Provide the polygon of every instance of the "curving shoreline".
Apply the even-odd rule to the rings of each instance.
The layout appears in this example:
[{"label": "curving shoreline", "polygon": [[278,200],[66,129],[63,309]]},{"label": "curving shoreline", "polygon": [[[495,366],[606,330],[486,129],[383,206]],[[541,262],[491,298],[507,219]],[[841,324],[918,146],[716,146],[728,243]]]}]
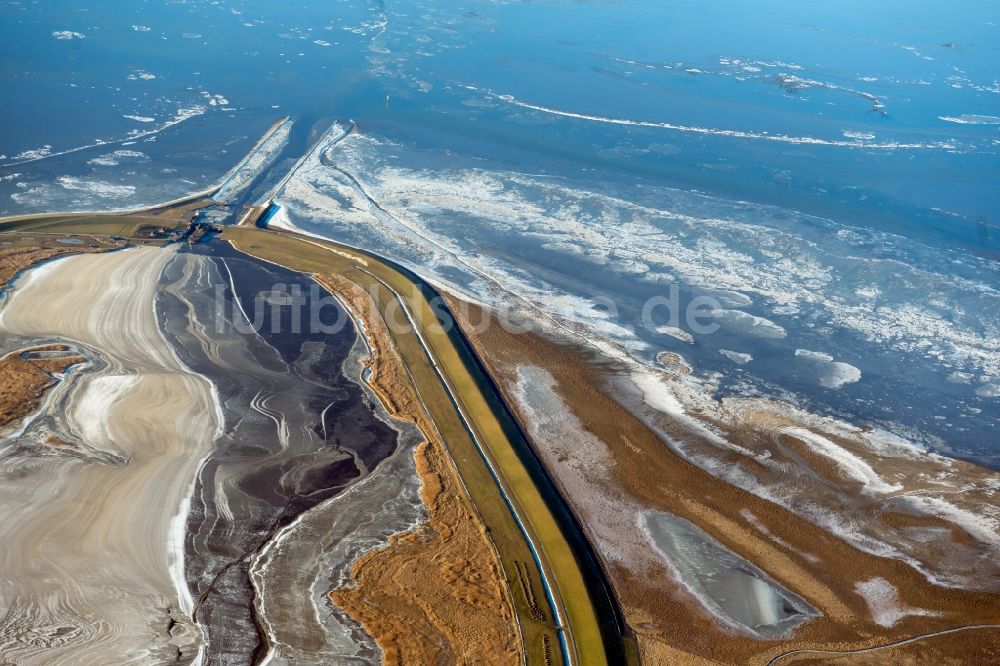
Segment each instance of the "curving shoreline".
[{"label": "curving shoreline", "polygon": [[519,663],[521,651],[509,595],[493,547],[465,493],[439,436],[414,391],[372,299],[356,285],[336,275],[317,275],[313,278],[341,299],[358,320],[371,354],[367,381],[394,418],[412,422],[419,427],[424,440],[412,454],[421,483],[420,496],[428,511],[427,519],[413,529],[395,534],[384,547],[371,550],[353,562],[349,580],[329,593],[332,600],[356,618],[379,643],[386,663],[427,663],[441,658],[443,653],[460,662]]},{"label": "curving shoreline", "polygon": [[[769,658],[788,650],[848,650],[965,623],[997,623],[994,567],[982,559],[977,580],[961,589],[935,584],[902,560],[857,550],[851,542],[770,499],[762,498],[703,469],[667,447],[681,441],[685,452],[710,445],[668,418],[649,421],[621,387],[621,370],[587,349],[540,335],[511,335],[499,324],[480,329],[461,321],[517,413],[529,424],[533,441],[564,496],[570,499],[606,567],[629,624],[636,631],[643,660],[652,663],[704,659],[733,663],[766,663]],[[665,511],[697,525],[731,552],[751,563],[823,613],[779,640],[754,637],[750,628],[728,629],[710,614],[711,600],[698,598],[669,568],[669,562],[650,547],[639,517]],[[958,550],[937,552],[932,546],[919,555],[951,568],[960,567],[954,556],[975,549],[977,542],[948,523],[885,514],[886,525],[894,529],[916,529],[931,534],[954,529]],[[857,502],[858,481],[844,478],[837,466],[817,464],[823,456],[810,455],[805,441],[795,451],[813,467],[812,497],[818,504],[837,496],[832,489]],[[785,422],[761,422],[729,435],[735,443],[777,456],[793,441],[773,441],[768,434]],[[990,471],[953,460],[954,474],[982,487],[965,501],[986,501]],[[939,463],[918,456],[912,459],[884,458],[877,470],[896,464],[900,475],[919,477],[921,461],[932,477]],[[976,655],[975,647],[946,638],[927,648],[936,660],[955,654]],[[453,310],[466,312],[474,322],[493,315],[452,297]],[[802,488],[787,466],[784,483],[774,486],[788,494]],[[852,515],[877,523],[877,515],[861,509]],[[826,515],[840,515],[841,506],[830,501]],[[740,460],[734,452],[725,462],[734,467]],[[978,553],[989,553],[988,546],[979,545]]]},{"label": "curving shoreline", "polygon": [[[286,234],[229,227],[224,237],[242,249],[265,259],[314,273],[336,272],[378,294],[381,310],[397,299],[381,280],[387,281],[397,291],[415,283],[418,288],[409,307],[416,307],[430,347],[452,382],[458,378],[462,401],[474,400],[474,407],[466,407],[476,428],[488,433],[490,452],[505,477],[504,483],[513,483],[520,508],[528,508],[528,523],[542,545],[539,554],[555,574],[557,604],[566,604],[568,643],[573,663],[603,663],[605,659],[625,660],[627,649],[615,635],[621,626],[609,615],[594,616],[593,594],[601,589],[584,584],[578,560],[566,541],[565,523],[557,523],[547,502],[559,495],[543,498],[534,475],[542,470],[535,461],[531,473],[521,464],[529,450],[513,448],[507,437],[518,437],[516,426],[509,416],[502,426],[494,409],[502,409],[503,402],[495,392],[485,399],[479,391],[491,391],[483,373],[477,383],[468,372],[477,367],[475,357],[467,346],[454,347],[457,330],[452,326],[446,335],[439,327],[425,322],[436,322],[441,307],[431,308],[429,286],[406,271],[364,251]],[[496,485],[482,464],[478,451],[452,405],[416,333],[394,333],[394,339],[411,372],[420,374],[421,391],[439,392],[433,400],[424,398],[434,420],[449,442],[449,450],[499,549],[508,581],[521,581],[511,586],[524,634],[528,659],[551,658],[558,635],[549,628],[540,633],[539,619],[533,619],[545,589],[530,571],[533,557],[528,549],[518,558],[511,559],[510,552],[525,548],[516,523],[510,524],[510,513],[499,498],[486,502],[483,493],[496,493]],[[548,521],[549,528],[538,529]],[[565,512],[558,520],[566,520]]]},{"label": "curving shoreline", "polygon": [[[522,644],[511,606],[510,592],[496,552],[473,506],[463,496],[462,484],[442,447],[439,431],[412,390],[398,355],[386,353],[393,343],[383,336],[382,356],[357,366],[360,381],[387,423],[393,412],[410,423],[420,422],[430,441],[414,453],[412,437],[386,460],[355,458],[356,462],[374,472],[349,490],[301,514],[296,521],[283,526],[280,518],[275,531],[236,568],[216,568],[200,545],[211,531],[200,535],[199,516],[213,517],[207,481],[222,468],[214,453],[191,457],[191,475],[167,475],[176,482],[177,500],[163,502],[162,555],[170,559],[159,578],[176,588],[173,602],[165,598],[153,605],[176,609],[164,626],[172,627],[164,639],[190,658],[254,653],[253,660],[292,657],[299,661],[310,661],[322,654],[355,660],[363,655],[335,636],[353,634],[362,645],[365,638],[345,616],[346,633],[335,629],[327,587],[321,586],[325,576],[350,575],[344,567],[364,563],[368,577],[379,567],[376,555],[386,554],[388,542],[408,545],[410,566],[418,567],[412,579],[420,590],[400,590],[394,599],[411,598],[414,612],[431,620],[439,639],[427,641],[415,649],[431,656],[443,646],[440,638],[447,637],[450,653],[480,660],[505,655],[510,664],[521,662]],[[209,286],[221,280],[233,294],[246,288],[247,267],[237,269],[232,259],[210,259],[168,249],[132,248],[93,259],[84,254],[68,260],[72,265],[97,263],[143,265],[147,298],[129,298],[135,307],[145,309],[150,331],[162,329],[170,342],[163,351],[176,364],[193,367],[214,376],[223,365],[238,375],[248,372],[239,368],[240,344],[217,331],[208,336]],[[89,431],[71,438],[86,460],[102,461],[116,468],[130,469],[143,455],[122,447],[104,450],[94,447],[100,436],[93,424],[101,413],[112,419],[111,407],[120,403],[134,412],[137,404],[127,401],[142,385],[127,375],[119,382],[100,381],[103,401],[88,412]],[[210,628],[223,621],[222,608],[232,616],[232,604],[211,612],[208,602],[222,594],[245,594],[227,580],[245,568],[250,585],[247,589],[255,609],[250,620],[258,629],[239,628],[260,634],[263,643],[256,649],[244,641],[219,643]],[[36,282],[63,294],[60,305],[70,293],[83,308],[88,299],[80,297],[81,290],[97,298],[109,289],[90,290],[85,280],[74,284],[76,291],[46,282],[52,273],[63,274],[59,263],[27,269],[12,300],[25,302],[24,291]],[[137,660],[135,650],[117,639],[95,648],[100,638],[97,628],[91,634],[66,636],[66,650],[103,649],[109,659]],[[118,224],[119,216],[91,216],[82,222],[72,219],[43,219],[47,235],[92,223],[97,234]],[[349,364],[356,364],[366,342],[369,355],[377,351],[365,332],[378,327],[378,319],[363,322],[358,301],[345,294],[353,302],[359,335]],[[103,352],[100,345],[88,344],[87,352],[97,376],[125,364]],[[214,415],[220,426],[200,428],[218,446],[233,434],[221,424],[231,423],[227,408],[204,411]],[[220,375],[211,384],[211,400],[230,405],[232,377]],[[305,611],[304,619],[326,616],[320,627],[293,629],[290,618],[299,617],[298,609]],[[417,507],[432,506],[433,520],[428,522],[417,513],[399,523],[414,502]],[[427,614],[425,595],[453,589],[457,592],[437,599],[435,613]],[[122,616],[109,615],[107,629],[117,634],[124,625]],[[135,621],[144,622],[146,603],[136,601],[131,614]],[[82,390],[77,382],[60,391],[71,398],[87,388],[85,376]],[[119,319],[110,309],[99,318],[104,326],[114,326]],[[253,408],[269,414],[274,406],[255,398]],[[212,261],[217,261],[230,278],[213,277]],[[58,321],[52,312],[38,309],[39,322]],[[317,637],[333,638],[329,649],[317,650]],[[119,285],[109,291],[123,299],[131,293]],[[289,348],[295,342],[274,339],[275,349]],[[39,500],[28,503],[46,511],[51,502]],[[55,654],[38,644],[38,658]],[[119,335],[134,335],[135,327],[123,326]],[[118,579],[132,582],[134,576],[119,570]],[[374,519],[358,524],[354,516],[371,515]],[[312,589],[315,594],[304,597],[295,590]],[[114,351],[123,353],[131,347],[119,343]],[[205,572],[213,578],[208,588],[203,585]],[[13,656],[13,646],[7,645],[0,652]],[[18,663],[36,658],[19,653]],[[438,611],[451,607],[444,622]],[[340,585],[339,591],[346,596],[353,591]],[[10,625],[6,637],[19,636]],[[371,317],[380,317],[376,309],[368,309]],[[118,275],[111,268],[99,274]],[[233,303],[250,298],[242,293]],[[422,491],[426,505],[416,496]],[[222,363],[214,371],[208,366]],[[294,439],[281,444],[288,448]],[[391,374],[397,380],[386,383]],[[40,601],[45,595],[31,595]]]},{"label": "curving shoreline", "polygon": [[[720,469],[740,469],[742,455],[799,464],[778,486],[789,492],[807,482],[830,516],[855,506],[888,544],[909,548],[906,557],[867,551],[785,500],[775,501],[712,470],[717,443],[664,416],[642,397],[620,390],[627,376],[581,348],[538,336],[482,336],[463,319],[467,306],[446,293],[447,309],[430,305],[439,293],[408,271],[363,250],[289,233],[227,227],[221,244],[179,255],[168,250],[139,249],[60,260],[27,272],[3,307],[0,323],[23,292],[61,272],[60,261],[116,265],[136,256],[176,258],[145,269],[166,276],[153,317],[169,334],[177,365],[200,370],[189,358],[197,347],[241,377],[236,347],[219,355],[218,339],[185,340],[185,322],[206,321],[210,285],[226,284],[241,311],[267,280],[316,280],[350,314],[358,333],[345,372],[369,394],[382,421],[401,420],[420,429],[383,459],[348,455],[372,474],[289,519],[277,514],[259,547],[236,549],[233,573],[247,577],[246,590],[217,588],[253,603],[243,632],[261,637],[254,659],[289,658],[308,662],[334,634],[353,637],[322,654],[344,656],[366,641],[385,658],[421,662],[441,652],[475,661],[479,654],[514,661],[558,658],[560,634],[566,638],[564,660],[573,663],[629,658],[628,633],[635,629],[643,660],[703,657],[754,662],[812,654],[865,653],[910,643],[906,635],[941,636],[918,649],[943,657],[959,649],[948,626],[996,623],[993,568],[980,566],[979,590],[966,590],[941,575],[958,572],[992,535],[963,513],[925,517],[913,511],[948,508],[934,503],[928,466],[965,485],[947,506],[970,507],[989,499],[989,480],[966,463],[884,447],[873,452],[857,433],[828,431],[764,403],[729,400],[720,407],[742,416],[728,436],[736,444]],[[651,559],[637,517],[660,511],[697,525],[711,539],[823,613],[785,636],[749,637],[706,616],[704,601],[682,587],[663,560]],[[164,550],[175,559],[167,568],[176,588],[180,620],[171,614],[166,644],[193,655],[204,646],[183,617],[218,593],[190,571],[217,570],[202,564],[176,566],[180,554],[199,553],[190,537],[179,550],[177,532],[199,533],[198,524],[176,518],[206,511],[210,476],[187,486],[168,525]],[[611,613],[591,596],[597,625],[582,612],[565,572],[564,547],[539,531],[536,498],[559,502],[575,524],[560,523],[579,567],[573,538],[591,548],[590,583],[603,579]],[[936,546],[896,539],[894,533],[943,535],[946,529],[958,545],[939,564],[927,559]],[[126,374],[98,391],[108,413],[138,387]],[[87,459],[128,469],[135,456],[119,447],[84,450]],[[118,366],[103,344],[85,338],[83,351],[99,375]],[[232,264],[248,254],[274,267],[274,276],[251,279],[250,268]],[[299,342],[275,338],[267,344],[292,364]],[[81,387],[70,382],[52,389],[53,401],[78,394]],[[278,413],[259,395],[249,404],[264,417]],[[302,631],[286,620],[299,616],[309,624],[324,613],[336,613]],[[212,624],[234,607],[223,605],[197,622]],[[406,331],[388,330],[393,310],[404,315]],[[58,333],[39,328],[32,339],[36,347]],[[198,602],[184,603],[184,569]],[[456,316],[460,328],[444,333],[435,325]],[[595,625],[602,634],[604,655],[592,651]],[[367,526],[349,525],[352,514],[372,516]],[[767,466],[757,465],[753,479],[768,484]],[[58,321],[57,314],[40,312],[38,322]],[[248,644],[236,642],[225,649],[236,655]]]},{"label": "curving shoreline", "polygon": [[[207,382],[180,364],[159,332],[152,302],[160,274],[172,253],[135,248],[126,252],[80,255],[48,264],[44,276],[30,273],[4,305],[2,325],[6,334],[32,338],[63,338],[83,342],[103,357],[61,397],[59,409],[70,432],[58,434],[80,439],[98,452],[122,459],[118,464],[91,464],[77,457],[50,456],[34,473],[18,474],[32,458],[4,460],[3,504],[17,516],[4,524],[4,541],[21,547],[5,553],[0,591],[6,601],[23,600],[4,619],[2,652],[19,663],[69,663],[85,654],[110,661],[156,659],[174,651],[194,655],[200,640],[181,606],[186,586],[174,574],[175,549],[171,547],[175,507],[179,506],[203,454],[211,444],[216,427],[212,393]],[[63,633],[55,645],[42,639],[43,632],[67,625],[75,629]]]}]

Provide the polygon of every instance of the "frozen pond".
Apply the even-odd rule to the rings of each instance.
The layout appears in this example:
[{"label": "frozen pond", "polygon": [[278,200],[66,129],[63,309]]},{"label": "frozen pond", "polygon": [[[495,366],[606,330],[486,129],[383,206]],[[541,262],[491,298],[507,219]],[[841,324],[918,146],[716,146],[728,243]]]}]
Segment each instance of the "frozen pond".
[{"label": "frozen pond", "polygon": [[684,586],[714,615],[736,628],[750,631],[762,637],[784,636],[803,622],[821,614],[802,598],[785,589],[748,561],[731,552],[702,530],[685,520],[663,512],[649,512],[642,518],[647,536],[666,559]]}]

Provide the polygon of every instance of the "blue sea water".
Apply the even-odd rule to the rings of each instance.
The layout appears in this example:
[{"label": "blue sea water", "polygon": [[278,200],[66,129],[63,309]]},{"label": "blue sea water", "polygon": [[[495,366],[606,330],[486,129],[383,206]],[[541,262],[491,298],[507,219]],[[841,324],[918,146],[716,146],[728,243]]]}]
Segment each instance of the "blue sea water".
[{"label": "blue sea water", "polygon": [[[631,328],[650,357],[660,350],[681,351],[698,372],[724,375],[718,390],[781,396],[858,423],[889,427],[927,439],[955,454],[996,464],[1000,403],[1000,9],[996,3],[722,1],[508,2],[418,0],[414,2],[310,1],[294,5],[237,0],[73,3],[58,1],[0,3],[3,103],[0,113],[0,213],[135,207],[216,185],[275,119],[288,115],[296,122],[292,140],[273,170],[285,168],[332,122],[353,120],[365,138],[330,156],[419,229],[452,249],[416,251],[358,222],[319,221],[300,211],[294,222],[316,232],[365,243],[418,267],[444,271],[457,283],[474,284],[455,257],[476,257],[480,268],[585,302],[606,294],[623,305],[614,324]],[[786,330],[785,337],[767,338],[742,315],[690,346],[634,326],[637,309],[668,280],[680,284],[687,299],[714,287],[743,295],[750,305],[732,307]],[[461,206],[462,198],[484,210],[502,198],[506,207],[492,215]],[[722,351],[750,354],[754,361],[736,365]],[[855,367],[861,378],[837,385],[852,372],[831,362]]]}]

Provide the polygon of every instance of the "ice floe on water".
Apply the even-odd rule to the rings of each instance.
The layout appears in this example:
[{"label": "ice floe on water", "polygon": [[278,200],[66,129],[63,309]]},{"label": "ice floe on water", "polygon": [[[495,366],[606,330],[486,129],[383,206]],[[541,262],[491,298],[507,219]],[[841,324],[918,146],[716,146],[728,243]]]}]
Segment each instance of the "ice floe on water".
[{"label": "ice floe on water", "polygon": [[862,374],[858,368],[845,362],[835,361],[833,356],[825,353],[799,349],[795,349],[795,356],[808,364],[816,374],[817,381],[823,386],[830,389],[838,389],[847,384],[855,383],[861,379]]},{"label": "ice floe on water", "polygon": [[719,353],[731,361],[740,365],[743,365],[753,360],[752,355],[725,349],[720,349]]},{"label": "ice floe on water", "polygon": [[762,338],[779,339],[787,336],[787,332],[784,328],[770,320],[738,310],[719,309],[711,312],[711,316],[740,332],[756,337]]},{"label": "ice floe on water", "polygon": [[105,180],[100,178],[63,175],[51,181],[30,182],[20,182],[16,184],[17,190],[10,195],[15,202],[27,206],[55,211],[62,210],[88,211],[101,210],[122,210],[152,203],[134,201],[137,190],[136,185]]},{"label": "ice floe on water", "polygon": [[[915,535],[886,526],[873,517],[889,502],[946,524],[960,521],[978,542],[989,535],[967,519],[982,501],[982,486],[970,483],[963,494],[927,504],[904,499],[910,488],[925,488],[925,473],[935,475],[930,492],[953,487],[952,462],[927,450],[947,450],[944,442],[911,417],[915,400],[872,385],[885,377],[886,369],[860,378],[860,369],[887,357],[907,360],[923,370],[968,373],[968,383],[956,385],[975,401],[974,388],[999,376],[1000,345],[995,336],[1000,300],[991,263],[908,243],[905,239],[784,210],[668,189],[592,190],[565,178],[464,165],[450,155],[444,160],[387,139],[334,127],[278,194],[278,223],[386,255],[473,301],[538,322],[543,332],[592,346],[618,368],[610,381],[627,405],[659,431],[676,453],[731,484],[786,508],[871,554],[901,559],[935,583],[968,586],[975,555],[971,546],[943,564],[927,554],[952,543],[947,528]],[[718,333],[701,334],[684,322],[658,320],[645,331],[639,323],[643,298],[664,294],[673,286],[682,286],[689,296],[715,297]],[[801,383],[801,393],[756,388],[720,399],[715,389],[728,370],[741,379],[768,375],[783,388],[790,371]],[[809,412],[813,404],[864,394],[856,424]],[[672,329],[696,334],[683,359],[665,336],[687,341]],[[950,300],[964,304],[946,317],[938,304]],[[681,424],[688,435],[661,428],[657,419],[665,416],[672,429]],[[761,439],[742,440],[730,433],[756,431]],[[764,449],[749,447],[753,441],[774,441]],[[989,414],[977,427],[988,428]],[[706,373],[706,362],[720,370]]]},{"label": "ice floe on water", "polygon": [[131,72],[126,78],[130,80],[152,80],[157,78],[155,74],[146,71],[142,69],[136,69]]},{"label": "ice floe on water", "polygon": [[101,198],[116,198],[133,194],[136,188],[130,185],[116,184],[98,180],[94,180],[62,175],[55,180],[62,188]]},{"label": "ice floe on water", "polygon": [[974,392],[979,396],[993,398],[1000,397],[1000,382],[993,382],[980,385]]},{"label": "ice floe on water", "polygon": [[[697,375],[705,363],[739,363],[743,357],[720,352],[721,347],[759,360],[743,375],[766,376],[771,383],[784,382],[789,362],[811,400],[838,400],[831,390],[857,385],[846,400],[865,400],[864,412],[898,421],[911,417],[884,387],[893,376],[884,369],[885,357],[916,359],[931,370],[1000,377],[1000,325],[992,314],[1000,309],[1000,297],[990,262],[914,244],[903,238],[773,207],[724,200],[662,187],[589,189],[570,179],[473,166],[356,131],[346,135],[338,128],[330,150],[308,157],[278,197],[290,224],[392,257],[474,300],[530,313],[548,326],[592,344],[606,344],[650,365],[667,343],[661,336],[699,338],[688,361]],[[698,323],[718,327],[720,337],[703,333],[685,320],[638,322],[644,300],[662,295],[677,287],[690,297],[707,297],[717,302]],[[866,382],[860,370],[876,363]],[[961,309],[948,309],[948,301],[964,303]],[[775,351],[786,359],[778,364]]]},{"label": "ice floe on water", "polygon": [[7,165],[33,161],[44,158],[53,154],[53,147],[47,144],[38,148],[30,149],[26,149],[10,157],[11,162]]},{"label": "ice floe on water", "polygon": [[664,335],[667,335],[686,343],[693,344],[694,340],[693,336],[689,333],[680,328],[667,325],[656,327],[655,331]]},{"label": "ice floe on water", "polygon": [[795,350],[795,356],[819,363],[828,363],[833,361],[833,357],[827,354],[820,352],[816,352],[800,349]]},{"label": "ice floe on water", "polygon": [[753,301],[749,297],[742,293],[702,287],[695,290],[698,294],[708,296],[717,301],[723,306],[731,308],[744,308],[753,305]]},{"label": "ice floe on water", "polygon": [[117,166],[124,161],[147,161],[148,157],[143,152],[139,151],[125,149],[121,149],[90,159],[87,163],[93,166],[101,166],[110,167]]}]

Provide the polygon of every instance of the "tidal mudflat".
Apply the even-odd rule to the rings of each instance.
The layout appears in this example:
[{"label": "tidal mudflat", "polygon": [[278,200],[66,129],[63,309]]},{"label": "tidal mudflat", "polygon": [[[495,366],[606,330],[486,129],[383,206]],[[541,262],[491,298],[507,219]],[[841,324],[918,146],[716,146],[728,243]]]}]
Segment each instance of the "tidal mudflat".
[{"label": "tidal mudflat", "polygon": [[[164,330],[185,363],[210,379],[215,384],[224,428],[193,482],[186,525],[187,578],[196,601],[193,611],[206,636],[208,654],[229,662],[267,654],[296,661],[371,660],[379,654],[374,642],[329,602],[327,595],[358,555],[386,540],[391,534],[411,528],[424,517],[411,455],[420,435],[411,425],[392,422],[375,396],[360,383],[361,359],[367,352],[346,311],[306,276],[245,256],[223,244],[213,244],[206,255],[186,253],[168,267],[159,304]],[[316,332],[304,322],[296,327],[290,299],[300,300],[305,311],[313,310],[310,299],[326,298],[317,313],[327,332]],[[218,293],[226,305],[220,319]]]},{"label": "tidal mudflat", "polygon": [[[0,625],[0,654],[13,663],[134,663],[174,660],[179,654],[194,658],[201,640],[190,619],[191,597],[183,577],[183,545],[176,518],[199,464],[212,445],[220,425],[211,383],[182,365],[161,333],[153,306],[163,270],[176,254],[169,250],[135,249],[113,253],[75,256],[48,263],[23,275],[0,312],[4,346],[22,347],[25,341],[74,344],[87,363],[59,387],[46,408],[15,441],[4,441],[0,503],[4,506],[3,542],[18,547],[3,549],[0,586],[5,612]],[[50,436],[67,443],[65,447],[47,446]]]},{"label": "tidal mudflat", "polygon": [[[860,2],[486,2],[479,0],[92,3],[4,2],[0,66],[7,103],[0,106],[0,216],[0,263],[11,331],[0,332],[0,475],[7,586],[0,589],[0,662],[76,662],[86,644],[99,661],[497,663],[773,663],[833,661],[1000,662],[1000,245],[999,3]],[[454,315],[431,304],[438,294],[471,306],[462,331],[431,330]],[[65,259],[67,255],[119,249],[115,259]]]},{"label": "tidal mudflat", "polygon": [[[998,631],[996,533],[992,526],[997,475],[991,470],[917,450],[870,432],[833,429],[831,422],[799,420],[765,400],[721,405],[740,417],[741,427],[722,431],[696,430],[676,416],[666,417],[650,404],[630,402],[620,383],[632,380],[614,361],[584,346],[567,345],[561,338],[507,332],[495,313],[454,301],[453,310],[468,313],[463,324],[518,414],[557,485],[579,516],[606,569],[628,624],[635,630],[642,659],[648,663],[701,663],[706,657],[722,663],[766,663],[776,657],[803,664],[922,635],[934,638],[898,655],[918,655],[928,663],[960,655],[979,661],[991,654],[989,631]],[[657,394],[660,379],[650,383],[651,400],[663,408],[671,384]],[[679,367],[668,375],[681,387],[687,376]],[[950,629],[985,625],[981,636]]]},{"label": "tidal mudflat", "polygon": [[[20,545],[4,550],[0,583],[0,658],[17,663],[133,663],[202,662],[367,663],[381,659],[387,636],[365,630],[361,614],[341,611],[329,591],[352,594],[355,562],[428,522],[427,498],[453,508],[417,541],[473,526],[464,551],[487,577],[467,588],[478,605],[505,607],[492,552],[452,481],[438,445],[418,458],[438,491],[422,498],[415,452],[423,437],[412,416],[395,418],[361,376],[371,364],[372,345],[357,329],[357,319],[308,276],[250,257],[219,242],[190,249],[142,247],[60,258],[19,273],[0,309],[0,346],[5,370],[15,368],[27,378],[16,386],[38,397],[19,408],[2,430],[0,504],[10,517],[2,525],[4,543]],[[439,632],[461,635],[461,612],[436,626]],[[508,635],[498,646],[516,656],[516,636],[507,610]],[[318,320],[294,322],[295,302]],[[474,574],[442,567],[457,581]],[[476,586],[495,590],[489,599]]]}]

